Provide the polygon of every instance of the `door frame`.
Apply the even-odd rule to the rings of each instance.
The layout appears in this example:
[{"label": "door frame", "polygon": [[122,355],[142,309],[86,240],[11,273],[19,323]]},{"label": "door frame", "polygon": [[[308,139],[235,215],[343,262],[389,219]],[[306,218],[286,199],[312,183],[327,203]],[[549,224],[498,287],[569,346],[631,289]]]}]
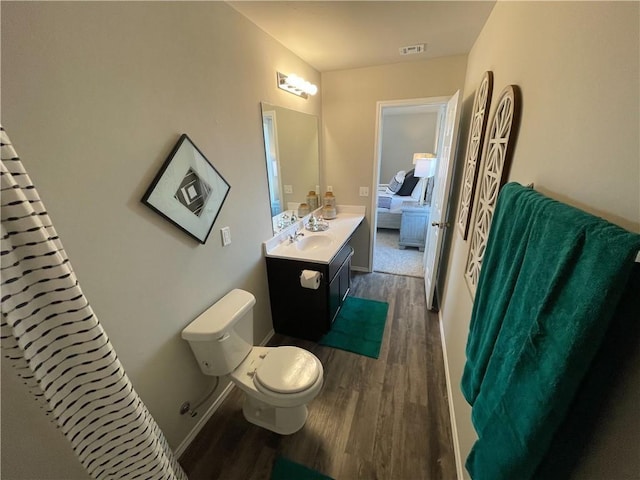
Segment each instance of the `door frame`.
[{"label": "door frame", "polygon": [[[369,252],[369,265],[368,272],[373,272],[373,267],[375,241],[377,226],[377,190],[380,178],[381,157],[382,151],[382,128],[383,124],[382,119],[383,113],[386,108],[396,107],[425,106],[431,106],[441,108],[445,108],[451,96],[419,98],[399,100],[381,101],[376,101],[376,117],[375,140],[372,183],[371,188],[371,199],[370,208],[371,214]],[[441,122],[439,117],[435,135],[436,141],[436,153],[440,146],[439,142],[441,129]]]}]

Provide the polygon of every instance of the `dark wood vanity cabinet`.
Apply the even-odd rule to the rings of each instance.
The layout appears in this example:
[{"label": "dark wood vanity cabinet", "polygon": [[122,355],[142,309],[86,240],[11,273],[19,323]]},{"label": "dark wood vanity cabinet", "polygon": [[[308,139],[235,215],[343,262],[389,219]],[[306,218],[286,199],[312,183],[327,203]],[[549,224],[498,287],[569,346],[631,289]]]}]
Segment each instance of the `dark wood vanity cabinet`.
[{"label": "dark wood vanity cabinet", "polygon": [[[346,243],[334,256],[328,264],[282,258],[266,257],[272,317],[275,332],[293,337],[316,341],[329,331],[349,291],[352,248]],[[300,274],[304,269],[317,271],[323,274],[318,289],[303,288],[300,283]]]}]

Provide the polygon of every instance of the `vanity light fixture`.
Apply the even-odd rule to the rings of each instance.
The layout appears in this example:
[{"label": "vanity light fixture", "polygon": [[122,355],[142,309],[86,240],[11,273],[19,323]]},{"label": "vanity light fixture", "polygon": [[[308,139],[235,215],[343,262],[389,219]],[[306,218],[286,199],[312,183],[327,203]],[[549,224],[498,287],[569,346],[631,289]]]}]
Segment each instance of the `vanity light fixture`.
[{"label": "vanity light fixture", "polygon": [[310,95],[315,95],[319,88],[315,85],[294,74],[287,75],[277,71],[277,82],[279,88],[306,99]]}]

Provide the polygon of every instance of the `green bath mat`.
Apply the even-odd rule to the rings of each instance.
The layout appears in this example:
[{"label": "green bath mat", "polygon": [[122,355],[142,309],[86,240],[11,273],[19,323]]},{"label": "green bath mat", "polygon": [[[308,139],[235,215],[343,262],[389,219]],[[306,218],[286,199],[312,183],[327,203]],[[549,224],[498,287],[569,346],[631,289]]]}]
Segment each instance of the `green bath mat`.
[{"label": "green bath mat", "polygon": [[271,480],[333,480],[333,479],[318,472],[302,465],[291,461],[283,457],[277,457],[272,469]]},{"label": "green bath mat", "polygon": [[319,342],[319,344],[348,351],[373,358],[378,358],[385,326],[388,307],[388,303],[353,297],[347,297],[331,329]]}]

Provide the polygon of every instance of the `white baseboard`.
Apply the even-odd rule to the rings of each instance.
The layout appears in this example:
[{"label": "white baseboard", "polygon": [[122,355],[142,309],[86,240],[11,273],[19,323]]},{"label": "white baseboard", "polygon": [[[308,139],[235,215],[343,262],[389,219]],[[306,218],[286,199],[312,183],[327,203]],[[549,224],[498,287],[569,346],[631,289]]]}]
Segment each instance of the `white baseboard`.
[{"label": "white baseboard", "polygon": [[438,313],[441,341],[443,353],[448,400],[453,443],[456,466],[457,479],[462,480],[464,479],[462,462],[456,421],[455,418],[455,411],[453,403],[453,393],[452,386],[448,364],[448,358],[441,309]]},{"label": "white baseboard", "polygon": [[372,271],[364,267],[354,266],[353,267],[352,265],[351,270],[361,272],[369,273]]},{"label": "white baseboard", "polygon": [[230,381],[223,392],[218,396],[207,410],[201,417],[196,424],[176,449],[174,453],[179,458],[185,451],[210,418],[215,412],[231,392],[235,385]]},{"label": "white baseboard", "polygon": [[[230,381],[222,392],[212,403],[205,413],[201,417],[177,448],[174,451],[175,456],[179,458],[186,450],[211,417],[231,392],[236,385]],[[275,333],[272,328],[260,344],[262,346],[266,345]]]}]

